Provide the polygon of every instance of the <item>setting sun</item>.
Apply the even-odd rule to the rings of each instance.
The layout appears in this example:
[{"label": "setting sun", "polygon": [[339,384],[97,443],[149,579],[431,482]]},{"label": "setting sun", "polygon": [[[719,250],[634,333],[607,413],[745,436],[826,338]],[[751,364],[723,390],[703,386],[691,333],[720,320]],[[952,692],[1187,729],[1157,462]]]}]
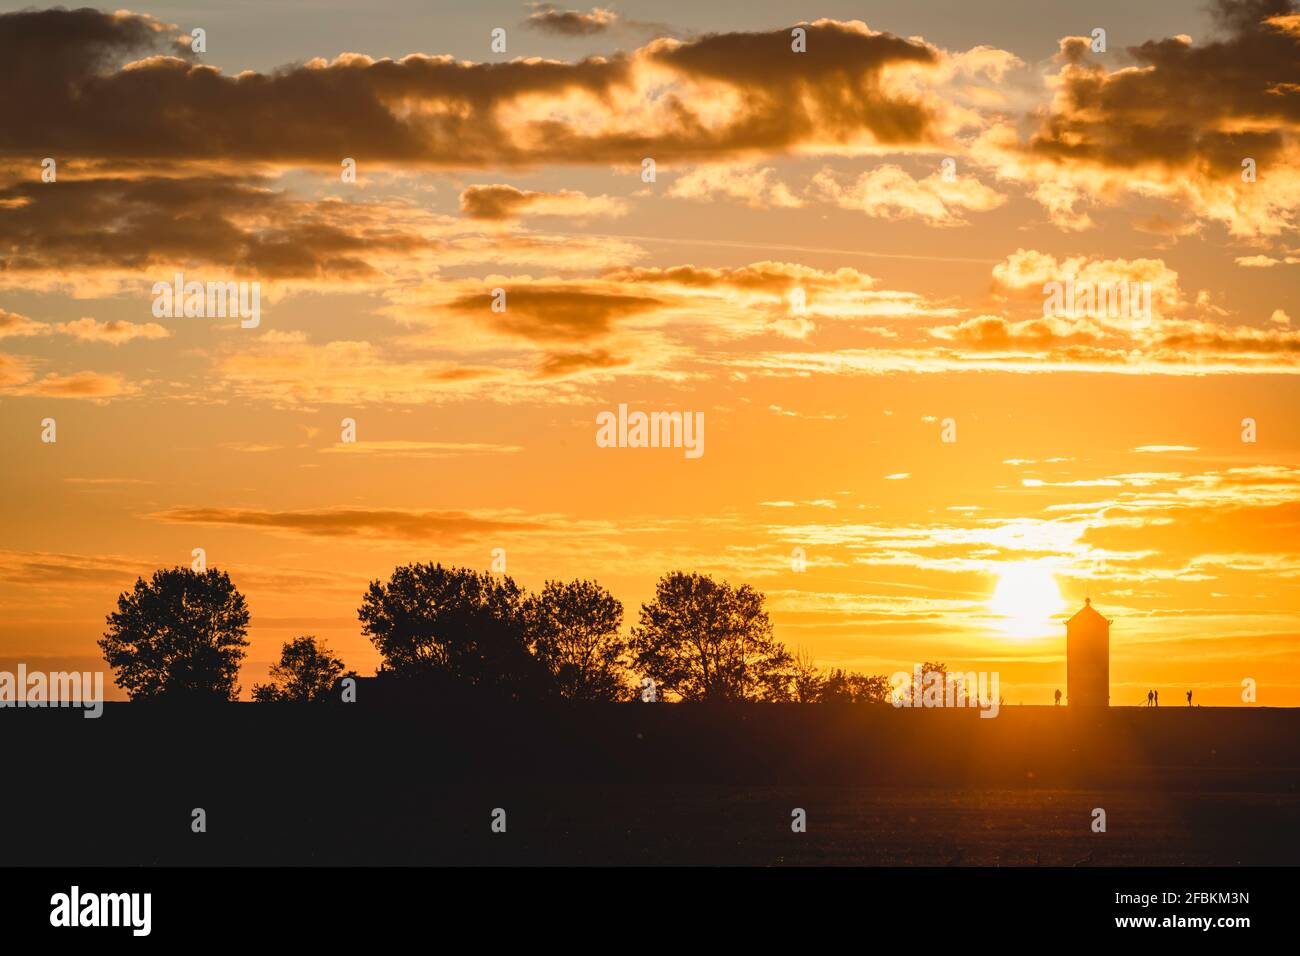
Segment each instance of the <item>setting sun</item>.
[{"label": "setting sun", "polygon": [[1014,566],[1001,574],[989,604],[991,611],[1005,619],[1002,626],[1007,633],[1016,636],[1031,636],[1044,633],[1050,626],[1052,616],[1063,610],[1063,603],[1055,577],[1048,569],[1036,565],[1024,564]]}]

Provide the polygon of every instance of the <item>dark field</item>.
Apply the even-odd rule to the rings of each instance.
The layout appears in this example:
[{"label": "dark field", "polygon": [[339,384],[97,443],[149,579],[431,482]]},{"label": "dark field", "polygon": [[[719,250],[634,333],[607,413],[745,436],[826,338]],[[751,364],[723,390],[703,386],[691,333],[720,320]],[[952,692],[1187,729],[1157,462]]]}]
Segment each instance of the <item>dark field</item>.
[{"label": "dark field", "polygon": [[[231,705],[198,711],[110,703],[100,720],[84,720],[78,711],[0,711],[8,776],[0,798],[6,829],[0,862],[13,865],[435,864],[1042,865],[1294,865],[1300,862],[1300,711],[1266,709],[1118,709],[1090,715],[1049,708],[1005,707],[996,719],[979,719],[974,711],[918,711],[866,706],[794,705],[605,705],[563,708]],[[807,833],[791,833],[791,810],[807,810]],[[191,809],[207,812],[207,833],[191,833]],[[1092,810],[1106,810],[1107,833],[1092,833]],[[490,832],[491,812],[506,810],[506,833]]]}]

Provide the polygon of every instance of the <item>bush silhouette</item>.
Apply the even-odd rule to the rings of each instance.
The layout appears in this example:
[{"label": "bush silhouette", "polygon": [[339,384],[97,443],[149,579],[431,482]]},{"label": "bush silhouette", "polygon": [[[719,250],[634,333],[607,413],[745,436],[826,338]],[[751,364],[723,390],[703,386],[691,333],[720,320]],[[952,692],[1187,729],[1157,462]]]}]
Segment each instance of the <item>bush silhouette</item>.
[{"label": "bush silhouette", "polygon": [[270,668],[271,683],[253,685],[253,700],[261,702],[317,702],[325,700],[339,677],[343,675],[345,666],[342,660],[332,656],[330,649],[323,641],[318,645],[314,636],[301,636],[283,644],[279,661]]},{"label": "bush silhouette", "polygon": [[891,679],[884,675],[866,675],[837,669],[829,671],[822,685],[820,694],[816,699],[821,702],[834,703],[890,703]]}]

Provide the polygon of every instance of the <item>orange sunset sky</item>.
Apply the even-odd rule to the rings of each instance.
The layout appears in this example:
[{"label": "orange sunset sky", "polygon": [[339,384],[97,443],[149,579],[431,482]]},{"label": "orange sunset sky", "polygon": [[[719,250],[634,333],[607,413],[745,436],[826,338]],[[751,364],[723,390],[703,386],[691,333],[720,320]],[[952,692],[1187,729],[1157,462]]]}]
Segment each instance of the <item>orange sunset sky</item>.
[{"label": "orange sunset sky", "polygon": [[[0,9],[0,381],[0,668],[101,669],[96,641],[119,592],[159,566],[189,565],[194,547],[233,577],[253,612],[244,696],[291,636],[314,633],[363,674],[379,662],[355,618],[367,582],[417,559],[488,568],[498,547],[517,582],[595,577],[625,603],[625,629],[666,570],[700,570],[765,591],[778,639],[829,666],[886,674],[926,660],[999,673],[1006,703],[1046,704],[1065,683],[1064,621],[1087,597],[1111,619],[1111,703],[1138,704],[1153,686],[1171,703],[1240,704],[1243,679],[1257,681],[1259,705],[1300,705],[1300,234],[1300,13],[1290,2],[1126,3],[620,3],[614,8],[377,2],[366,4],[155,5],[119,12]],[[596,447],[596,415],[618,408],[704,412],[706,452]],[[261,321],[155,317],[151,289],[179,271],[189,280],[261,282]],[[1044,317],[1045,282],[1151,283],[1149,320],[1072,312]],[[507,290],[506,312],[490,310],[491,289]],[[355,419],[357,442],[341,442],[342,419]],[[803,24],[807,51],[793,52],[791,30]],[[356,183],[341,181],[343,159],[356,160]],[[192,29],[206,30],[206,52],[191,50]]]}]

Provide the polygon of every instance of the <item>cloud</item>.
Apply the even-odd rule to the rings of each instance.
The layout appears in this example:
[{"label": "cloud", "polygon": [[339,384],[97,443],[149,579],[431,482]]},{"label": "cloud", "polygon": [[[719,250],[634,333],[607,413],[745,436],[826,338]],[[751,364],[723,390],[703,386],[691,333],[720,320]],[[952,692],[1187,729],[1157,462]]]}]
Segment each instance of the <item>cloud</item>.
[{"label": "cloud", "polygon": [[146,517],[167,523],[246,527],[308,537],[350,537],[387,540],[422,541],[432,545],[457,544],[487,535],[542,530],[546,525],[538,520],[456,511],[419,511],[400,509],[344,508],[292,511],[207,507],[178,507],[151,514]]},{"label": "cloud", "polygon": [[534,373],[537,379],[552,379],[567,378],[579,373],[593,371],[610,371],[631,365],[630,359],[617,356],[605,349],[598,348],[587,352],[550,352],[545,355]]},{"label": "cloud", "polygon": [[1248,562],[1223,560],[1224,555],[1255,554],[1254,565],[1262,560],[1273,572],[1293,576],[1300,573],[1294,554],[1287,556],[1286,565],[1277,564],[1279,533],[1300,525],[1300,472],[1283,466],[1250,466],[1193,474],[1171,473],[1151,475],[1133,484],[1133,489],[1085,506],[1055,507],[1056,511],[1074,510],[1091,526],[1084,541],[1104,551],[1148,553],[1162,556],[1163,576],[1177,579],[1185,575],[1212,579],[1234,563],[1241,567]]},{"label": "cloud", "polygon": [[[300,333],[269,333],[219,353],[217,375],[235,393],[289,406],[344,402],[439,403],[475,399],[564,403],[582,400],[581,385],[624,378],[675,380],[718,376],[844,376],[980,370],[1195,375],[1245,372],[1294,374],[1300,370],[1300,333],[1277,322],[1266,328],[1231,323],[1205,292],[1189,300],[1180,288],[1179,275],[1159,259],[1064,258],[1021,248],[993,266],[993,298],[1003,312],[976,312],[907,291],[882,288],[877,278],[849,267],[826,271],[789,262],[763,261],[727,268],[693,265],[616,268],[582,279],[505,275],[436,280],[390,291],[383,312],[410,331],[393,341],[310,341]],[[1088,312],[1081,302],[1059,315],[1044,316],[1043,282],[1072,279],[1102,285],[1148,281],[1153,286],[1151,318]],[[505,289],[505,312],[491,310],[494,288]],[[862,348],[863,335],[882,344]]]},{"label": "cloud", "polygon": [[1060,258],[1031,249],[1019,248],[995,266],[992,275],[998,291],[1005,293],[1028,290],[1041,297],[1043,284],[1071,279],[1079,283],[1106,285],[1125,282],[1150,282],[1154,288],[1156,297],[1171,304],[1178,304],[1183,300],[1178,285],[1179,275],[1161,259],[1127,259],[1121,258],[1103,259],[1080,255]]},{"label": "cloud", "polygon": [[[524,275],[497,275],[435,280],[387,291],[388,305],[379,310],[408,331],[390,339],[312,341],[304,333],[273,331],[225,345],[216,353],[216,377],[244,399],[260,396],[283,406],[358,401],[405,404],[483,399],[494,401],[572,402],[580,398],[576,384],[632,377],[672,380],[717,375],[717,362],[728,364],[766,341],[798,339],[835,326],[885,339],[896,333],[884,323],[911,323],[923,318],[950,319],[962,311],[911,292],[883,289],[876,278],[847,266],[828,271],[786,262],[762,261],[728,269],[686,265],[663,268],[623,267],[580,279]],[[492,311],[493,290],[505,290],[504,312]],[[797,305],[795,291],[804,292],[802,311]]]},{"label": "cloud", "polygon": [[585,287],[581,282],[533,282],[506,288],[506,306],[503,312],[494,312],[491,307],[493,296],[489,290],[459,297],[448,303],[448,308],[477,317],[503,331],[529,340],[541,342],[565,342],[598,338],[610,332],[616,320],[648,311],[661,304],[658,299],[643,295],[624,294],[606,289]]},{"label": "cloud", "polygon": [[248,70],[232,76],[177,55],[174,28],[138,14],[54,10],[0,14],[0,61],[8,64],[9,94],[0,104],[0,151],[14,157],[77,156],[84,161],[171,163],[314,165],[334,169],[364,143],[372,166],[483,168],[555,163],[639,163],[647,155],[661,162],[729,158],[758,150],[907,148],[933,146],[967,120],[923,80],[940,69],[947,54],[926,42],[872,30],[862,23],[821,20],[806,25],[810,54],[792,53],[789,30],[713,34],[689,40],[658,38],[633,51],[568,63],[537,58],[475,64],[447,55],[412,54],[395,61],[350,53],[261,73]]},{"label": "cloud", "polygon": [[967,174],[947,182],[938,170],[919,181],[898,166],[887,164],[862,173],[849,184],[842,184],[829,168],[821,170],[810,183],[809,194],[845,209],[859,211],[869,216],[890,220],[915,218],[933,226],[957,226],[967,224],[963,214],[967,212],[987,212],[1003,204],[1007,198]]},{"label": "cloud", "polygon": [[300,334],[268,332],[237,348],[232,347],[215,357],[215,374],[225,386],[241,396],[263,400],[284,407],[358,402],[401,405],[446,402],[487,394],[506,396],[515,394],[502,388],[516,374],[509,366],[491,367],[413,356],[365,340],[337,340],[316,344]]},{"label": "cloud", "polygon": [[11,337],[26,337],[49,334],[50,326],[43,323],[37,322],[26,316],[0,309],[0,339]]},{"label": "cloud", "polygon": [[[658,331],[684,342],[688,338],[720,341],[767,335],[802,338],[819,322],[851,324],[872,318],[956,315],[955,309],[934,306],[918,294],[880,289],[876,278],[853,269],[821,270],[792,263],[763,261],[732,268],[710,268],[686,265],[663,268],[634,267],[608,270],[589,280],[490,275],[477,279],[439,281],[395,298],[389,312],[401,322],[422,326],[438,322],[438,335],[423,337],[428,344],[471,349],[523,340],[544,346],[570,341],[611,343],[611,336],[623,335],[623,347],[647,351],[646,335]],[[491,311],[493,288],[505,290],[505,311]],[[459,318],[459,327],[448,319]]]},{"label": "cloud", "polygon": [[1171,349],[1204,351],[1221,354],[1244,353],[1263,355],[1278,353],[1291,355],[1300,353],[1300,332],[1278,329],[1257,329],[1243,326],[1225,327],[1209,323],[1187,323],[1185,328],[1160,335],[1156,341],[1158,347]]},{"label": "cloud", "polygon": [[[422,279],[441,268],[492,259],[497,264],[540,264],[554,268],[589,268],[632,263],[642,254],[633,244],[613,239],[553,235],[523,230],[485,232],[479,224],[435,214],[405,199],[343,202],[336,199],[309,200],[292,197],[266,177],[211,175],[197,170],[191,177],[61,178],[56,187],[32,181],[0,187],[0,197],[22,197],[22,204],[0,209],[0,287],[47,289],[54,286],[89,296],[149,287],[155,281],[171,279],[175,271],[204,269],[222,281],[261,279],[316,292],[391,288],[394,281]],[[589,212],[614,213],[619,201],[594,196],[585,204]],[[542,200],[543,211],[578,202],[572,194]],[[0,334],[27,334],[10,319],[2,319]]]},{"label": "cloud", "polygon": [[975,349],[997,351],[1017,350],[1024,351],[1049,351],[1072,345],[1094,345],[1104,340],[1105,332],[1089,321],[1057,318],[1043,318],[1014,322],[995,316],[984,315],[966,320],[958,325],[933,328],[929,333],[937,338],[961,344]]},{"label": "cloud", "polygon": [[[877,567],[903,567],[948,574],[997,574],[1012,560],[1031,558],[1048,562],[1058,575],[1084,580],[1166,582],[1176,585],[1266,571],[1289,577],[1300,576],[1300,559],[1277,548],[1277,530],[1300,524],[1300,470],[1279,466],[1253,466],[1198,473],[1162,472],[1088,475],[1061,480],[1033,480],[1019,494],[1065,499],[1054,504],[1021,504],[1049,517],[1002,517],[973,513],[949,518],[942,523],[816,524],[767,525],[766,532],[782,542],[814,546],[834,564],[849,563]],[[936,582],[926,588],[933,594],[948,590]]]},{"label": "cloud", "polygon": [[262,442],[222,442],[219,447],[224,449],[241,453],[254,454],[260,454],[271,451],[281,450],[284,446],[278,444]]},{"label": "cloud", "polygon": [[89,586],[111,588],[126,586],[133,578],[149,574],[149,562],[110,554],[79,555],[56,552],[5,550],[0,552],[0,579],[15,588],[14,595],[35,588],[65,587],[81,591]]},{"label": "cloud", "polygon": [[82,486],[97,486],[112,487],[136,485],[150,485],[157,484],[157,481],[142,479],[74,477],[66,477],[61,480],[67,483]]},{"label": "cloud", "polygon": [[9,365],[4,360],[13,357],[0,357],[0,393],[12,396],[33,396],[57,398],[103,400],[134,394],[139,389],[119,374],[85,371],[66,374],[47,374],[40,378],[34,378],[29,367],[21,364],[17,366]]},{"label": "cloud", "polygon": [[795,263],[765,260],[738,267],[721,268],[686,265],[667,267],[639,267],[612,271],[604,277],[610,281],[688,290],[706,290],[721,289],[754,294],[784,295],[796,287],[811,291],[838,291],[865,292],[876,288],[880,282],[871,276],[849,267],[842,267],[836,270],[823,270]]},{"label": "cloud", "polygon": [[1171,217],[1157,213],[1135,220],[1132,226],[1138,231],[1165,237],[1183,237],[1196,235],[1202,230],[1202,224],[1194,218],[1177,216]]},{"label": "cloud", "polygon": [[[601,277],[606,281],[628,287],[651,287],[658,296],[676,302],[676,308],[698,326],[704,318],[730,337],[776,334],[802,339],[820,325],[856,325],[865,320],[906,319],[955,316],[960,310],[932,302],[918,293],[880,288],[879,279],[848,266],[826,271],[796,263],[766,260],[730,268],[712,268],[689,265],[666,267],[639,267],[611,270]],[[872,327],[874,334],[893,334],[887,329]],[[795,299],[800,292],[802,305]]]},{"label": "cloud", "polygon": [[466,442],[426,442],[403,440],[367,440],[363,441],[333,444],[320,450],[325,453],[351,455],[363,457],[397,457],[437,459],[479,454],[509,454],[521,451],[521,446]]},{"label": "cloud", "polygon": [[[1031,249],[1020,248],[993,267],[994,295],[1010,304],[1030,308],[1041,316],[1050,307],[1050,314],[1068,318],[1089,318],[1109,329],[1129,331],[1136,320],[1156,322],[1185,312],[1191,307],[1180,287],[1179,274],[1159,258],[1121,259],[1102,259],[1079,255],[1061,258]],[[1100,291],[1120,290],[1131,291],[1136,286],[1140,294],[1123,309],[1123,302],[1101,301]],[[1138,316],[1142,287],[1150,285],[1150,316]],[[1073,296],[1065,294],[1071,289],[1075,290]],[[1059,301],[1053,294],[1060,291]]]},{"label": "cloud", "polygon": [[742,201],[754,208],[796,208],[806,205],[804,201],[779,179],[775,168],[743,164],[710,164],[695,167],[678,176],[667,191],[670,197],[697,200],[711,200],[719,196]]},{"label": "cloud", "polygon": [[621,21],[617,12],[609,9],[594,7],[588,12],[569,10],[559,10],[551,3],[530,3],[533,12],[527,16],[526,25],[539,31],[567,37],[590,36],[607,32]]},{"label": "cloud", "polygon": [[0,391],[4,391],[28,381],[32,377],[31,360],[23,357],[0,353]]},{"label": "cloud", "polygon": [[6,285],[31,272],[38,280],[64,271],[73,275],[103,270],[124,273],[157,272],[174,262],[220,266],[225,276],[231,273],[293,279],[377,279],[380,272],[370,260],[381,255],[412,256],[432,244],[415,231],[367,223],[365,207],[294,202],[267,190],[266,183],[255,178],[210,176],[199,173],[188,178],[62,179],[55,187],[35,182],[18,183],[0,191],[0,196],[23,197],[24,205],[0,212],[0,252]]},{"label": "cloud", "polygon": [[985,212],[1004,204],[1006,198],[969,175],[948,181],[937,171],[919,181],[897,165],[887,164],[862,173],[845,184],[829,166],[818,171],[802,189],[781,180],[775,168],[746,164],[713,164],[696,167],[678,177],[670,188],[669,196],[705,201],[723,197],[742,201],[754,208],[798,208],[825,202],[874,217],[890,220],[915,218],[936,226],[965,225],[964,212]]},{"label": "cloud", "polygon": [[56,325],[57,331],[82,341],[103,343],[118,345],[137,339],[155,340],[169,337],[171,333],[163,327],[155,323],[134,323],[118,320],[100,322],[92,318],[84,317],[77,320]]},{"label": "cloud", "polygon": [[622,200],[608,196],[589,196],[580,191],[545,192],[522,190],[506,184],[470,185],[460,196],[461,210],[471,219],[498,221],[518,218],[524,216],[562,216],[580,219],[593,216],[619,216],[626,213],[628,205]]},{"label": "cloud", "polygon": [[[1002,178],[1024,182],[1058,225],[1069,229],[1091,227],[1086,205],[1109,205],[1124,195],[1162,198],[1180,204],[1195,217],[1222,222],[1234,236],[1277,237],[1300,226],[1300,35],[1293,28],[1295,5],[1289,0],[1218,0],[1213,9],[1220,35],[1200,44],[1183,34],[1127,48],[1128,65],[1115,51],[1091,55],[1087,37],[1062,38],[1058,55],[1059,72],[1049,77],[1051,104],[1041,111],[1035,132],[1024,142],[1006,125],[984,132],[974,150],[976,157],[997,167]],[[1242,177],[1245,162],[1252,161],[1257,174],[1252,182]]]},{"label": "cloud", "polygon": [[1100,374],[1199,376],[1237,374],[1300,375],[1300,365],[1294,346],[1282,348],[1243,347],[1235,351],[1215,351],[1213,341],[1188,342],[1181,347],[1152,350],[1071,346],[1035,351],[1022,347],[1001,351],[992,349],[919,347],[912,345],[889,348],[840,348],[832,350],[772,351],[740,356],[723,363],[737,374],[801,378],[817,376],[877,376],[901,374],[937,374],[961,372],[1002,372],[1052,374]]},{"label": "cloud", "polygon": [[0,338],[42,336],[61,334],[81,341],[106,343],[117,345],[136,339],[159,339],[169,337],[170,332],[161,326],[154,323],[137,324],[119,320],[101,322],[89,317],[63,323],[42,323],[21,315],[0,309]]},{"label": "cloud", "polygon": [[827,412],[817,413],[804,413],[782,407],[778,405],[773,404],[768,406],[770,411],[779,416],[811,420],[828,421],[843,420],[846,416]]}]

